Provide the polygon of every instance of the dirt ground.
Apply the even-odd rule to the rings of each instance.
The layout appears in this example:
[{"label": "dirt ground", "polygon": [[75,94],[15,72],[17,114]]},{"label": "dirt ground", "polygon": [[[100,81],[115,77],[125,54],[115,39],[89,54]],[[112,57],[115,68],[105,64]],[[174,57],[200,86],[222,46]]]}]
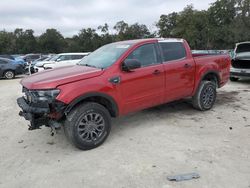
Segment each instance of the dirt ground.
[{"label": "dirt ground", "polygon": [[[27,130],[27,122],[22,118],[18,116],[19,109],[16,103],[16,98],[21,96],[20,78],[12,80],[0,80],[0,178],[0,187],[24,187],[28,188],[41,187],[53,187],[120,188],[236,188],[250,188],[250,80],[241,81],[234,83],[230,83],[225,87],[219,90],[216,105],[210,112],[200,112],[193,109],[187,100],[153,108],[124,117],[114,119],[111,134],[105,143],[99,148],[89,151],[81,151],[73,147],[66,139],[62,130],[57,133],[54,137],[50,136],[50,129],[44,127],[40,130],[32,131]],[[182,173],[196,172],[200,174],[200,179],[181,182],[171,182],[166,179],[167,175],[184,174]]]}]

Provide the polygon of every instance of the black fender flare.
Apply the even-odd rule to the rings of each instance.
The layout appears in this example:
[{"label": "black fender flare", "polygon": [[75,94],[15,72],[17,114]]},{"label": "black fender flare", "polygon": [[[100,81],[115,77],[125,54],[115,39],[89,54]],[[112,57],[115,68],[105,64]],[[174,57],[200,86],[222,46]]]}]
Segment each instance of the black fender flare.
[{"label": "black fender flare", "polygon": [[220,80],[221,82],[220,78],[219,73],[218,71],[211,70],[206,72],[205,72],[202,76],[199,82],[198,87],[203,79],[204,80],[205,77],[210,74],[214,74],[216,76],[217,80],[217,86],[220,87]]},{"label": "black fender flare", "polygon": [[65,116],[66,115],[78,104],[88,98],[93,97],[101,97],[109,101],[111,105],[112,109],[111,115],[115,117],[117,117],[119,114],[119,109],[117,104],[113,97],[109,95],[103,93],[97,92],[90,92],[92,93],[88,93],[78,97],[71,102],[66,108],[64,112]]}]

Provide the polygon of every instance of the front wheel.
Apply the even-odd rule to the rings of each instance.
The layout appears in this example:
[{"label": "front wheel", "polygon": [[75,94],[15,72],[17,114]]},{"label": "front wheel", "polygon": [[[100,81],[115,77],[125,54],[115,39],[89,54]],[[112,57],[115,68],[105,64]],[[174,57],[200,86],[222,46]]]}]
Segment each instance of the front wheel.
[{"label": "front wheel", "polygon": [[78,148],[83,150],[87,150],[95,148],[101,145],[105,141],[108,136],[110,132],[111,126],[111,118],[109,113],[107,109],[103,106],[97,103],[92,102],[88,102],[81,105],[72,110],[66,119],[64,127],[65,134],[74,145]]},{"label": "front wheel", "polygon": [[15,73],[13,71],[9,70],[4,73],[4,77],[7,79],[14,79],[15,77]]},{"label": "front wheel", "polygon": [[192,101],[193,107],[199,110],[203,111],[210,110],[213,106],[215,102],[216,98],[216,86],[213,82],[209,81],[202,81],[195,95],[194,97],[193,95]]}]

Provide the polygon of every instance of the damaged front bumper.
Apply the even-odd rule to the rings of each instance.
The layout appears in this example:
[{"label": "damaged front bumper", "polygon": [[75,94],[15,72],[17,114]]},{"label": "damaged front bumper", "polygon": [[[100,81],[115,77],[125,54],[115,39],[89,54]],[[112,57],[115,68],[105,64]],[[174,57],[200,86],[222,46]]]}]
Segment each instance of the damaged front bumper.
[{"label": "damaged front bumper", "polygon": [[32,130],[37,129],[44,125],[52,127],[56,127],[56,128],[60,126],[59,121],[63,117],[64,113],[63,113],[66,106],[64,103],[58,101],[54,101],[53,103],[46,102],[48,101],[34,103],[30,102],[29,102],[23,97],[21,97],[17,99],[17,103],[22,110],[18,114],[23,117],[27,120],[30,121],[29,130]]}]

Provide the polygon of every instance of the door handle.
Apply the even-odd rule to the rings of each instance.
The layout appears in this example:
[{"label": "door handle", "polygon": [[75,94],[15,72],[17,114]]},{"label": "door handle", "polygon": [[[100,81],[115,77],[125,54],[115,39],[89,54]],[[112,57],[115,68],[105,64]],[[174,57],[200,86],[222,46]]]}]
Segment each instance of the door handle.
[{"label": "door handle", "polygon": [[193,66],[191,65],[186,63],[184,66],[184,68],[191,68]]},{"label": "door handle", "polygon": [[156,70],[152,73],[155,75],[158,75],[162,72],[160,70]]}]

